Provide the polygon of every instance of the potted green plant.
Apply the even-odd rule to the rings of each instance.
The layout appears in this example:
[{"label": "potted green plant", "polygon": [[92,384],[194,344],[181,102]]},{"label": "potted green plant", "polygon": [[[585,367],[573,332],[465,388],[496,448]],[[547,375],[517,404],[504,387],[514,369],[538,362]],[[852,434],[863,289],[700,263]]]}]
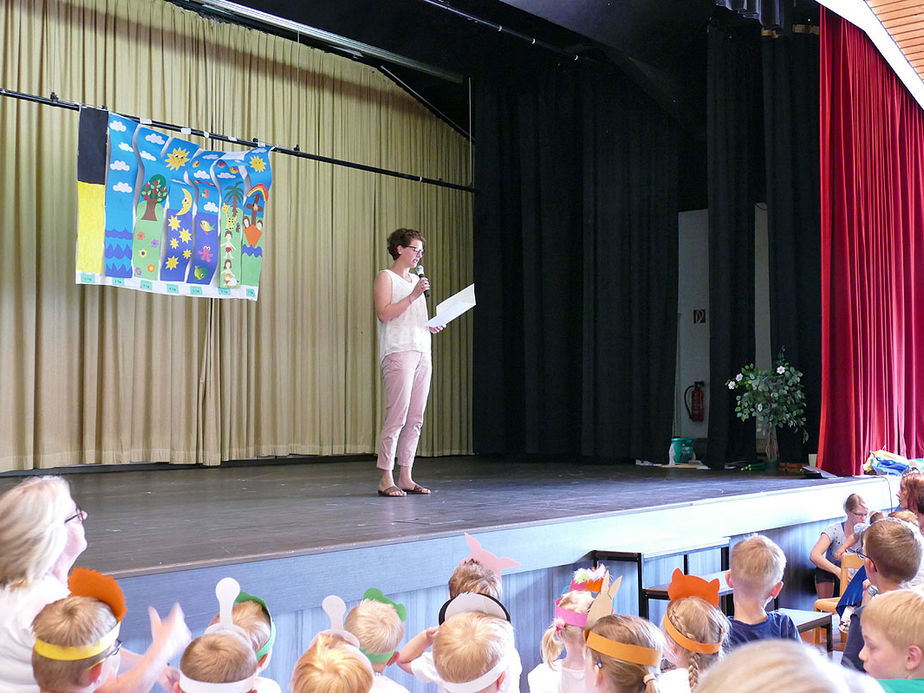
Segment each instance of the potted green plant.
[{"label": "potted green plant", "polygon": [[776,432],[778,427],[787,427],[802,432],[803,443],[809,438],[805,426],[805,397],[801,381],[802,373],[787,362],[782,348],[773,368],[765,370],[758,368],[753,364],[745,365],[738,374],[725,383],[730,390],[737,391],[736,414],[743,422],[754,416],[759,429],[765,435],[765,450],[768,461],[776,461],[779,455]]}]

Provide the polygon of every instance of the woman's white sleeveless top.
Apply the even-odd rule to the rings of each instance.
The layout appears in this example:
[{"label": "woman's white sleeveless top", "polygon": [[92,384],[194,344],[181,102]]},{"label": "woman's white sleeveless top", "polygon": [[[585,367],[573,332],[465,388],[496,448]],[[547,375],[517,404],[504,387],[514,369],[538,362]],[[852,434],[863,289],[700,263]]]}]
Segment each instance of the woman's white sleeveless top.
[{"label": "woman's white sleeveless top", "polygon": [[[399,316],[387,322],[378,321],[378,342],[380,363],[388,354],[404,351],[418,351],[430,354],[431,348],[431,334],[426,326],[428,318],[425,298],[418,298]],[[391,304],[397,303],[407,298],[411,293],[419,280],[416,275],[411,274],[411,282],[407,282],[394,272],[386,269],[382,271],[391,279],[392,291]]]}]

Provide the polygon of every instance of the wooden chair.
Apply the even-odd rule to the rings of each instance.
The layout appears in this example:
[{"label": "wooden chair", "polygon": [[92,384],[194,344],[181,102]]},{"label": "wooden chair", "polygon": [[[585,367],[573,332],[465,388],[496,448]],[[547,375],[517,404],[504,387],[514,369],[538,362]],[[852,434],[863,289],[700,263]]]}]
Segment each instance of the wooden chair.
[{"label": "wooden chair", "polygon": [[[840,588],[839,593],[843,595],[851,579],[850,571],[859,569],[863,564],[863,559],[855,553],[851,552],[847,552],[841,557],[840,576]],[[818,598],[814,604],[814,610],[829,613],[835,613],[840,597]],[[820,632],[816,629],[814,637],[814,641],[816,645],[819,643]]]}]

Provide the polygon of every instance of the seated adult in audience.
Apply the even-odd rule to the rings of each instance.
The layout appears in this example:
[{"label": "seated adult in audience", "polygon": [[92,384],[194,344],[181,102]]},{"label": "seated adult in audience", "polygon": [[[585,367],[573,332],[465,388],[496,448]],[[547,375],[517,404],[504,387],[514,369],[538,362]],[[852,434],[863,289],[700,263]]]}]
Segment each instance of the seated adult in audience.
[{"label": "seated adult in audience", "polygon": [[67,576],[76,559],[87,547],[83,523],[87,516],[71,498],[67,482],[59,477],[44,476],[27,479],[0,496],[0,693],[37,693],[39,689],[32,672],[33,620],[45,605],[68,596]]},{"label": "seated adult in audience", "polygon": [[[873,524],[864,532],[863,549],[864,565],[871,588],[871,593],[882,594],[900,589],[917,575],[924,557],[924,543],[920,533],[914,525],[894,518],[885,518]],[[866,607],[859,606],[852,617],[841,663],[860,671],[864,670],[860,655],[864,643],[864,635],[860,617]],[[870,604],[879,598],[874,596]]]},{"label": "seated adult in audience", "polygon": [[737,649],[707,671],[696,689],[696,693],[776,693],[780,692],[803,693],[882,693],[882,688],[870,677],[834,664],[815,649],[800,642],[777,640],[750,643]]},{"label": "seated adult in audience", "polygon": [[914,691],[924,691],[924,595],[915,590],[903,589],[883,594],[870,602],[861,616],[866,637],[866,642],[860,654],[867,673],[878,680],[883,689],[888,693],[899,693]]},{"label": "seated adult in audience", "polygon": [[734,617],[731,621],[731,629],[726,640],[726,650],[754,640],[773,639],[800,639],[795,625],[790,617],[775,611],[767,612],[765,608],[768,602],[779,594],[783,586],[782,579],[785,571],[786,559],[781,549],[766,536],[754,535],[743,540],[734,546],[731,552],[730,567],[727,578],[728,584],[733,589]]},{"label": "seated adult in audience", "polygon": [[834,595],[835,583],[840,577],[840,560],[835,557],[838,551],[845,542],[848,535],[853,534],[854,525],[867,522],[868,510],[864,501],[858,494],[851,494],[845,501],[844,508],[847,516],[844,521],[833,523],[824,529],[820,537],[811,551],[810,556],[811,561],[816,565],[815,578],[816,593],[819,598],[829,598]]}]

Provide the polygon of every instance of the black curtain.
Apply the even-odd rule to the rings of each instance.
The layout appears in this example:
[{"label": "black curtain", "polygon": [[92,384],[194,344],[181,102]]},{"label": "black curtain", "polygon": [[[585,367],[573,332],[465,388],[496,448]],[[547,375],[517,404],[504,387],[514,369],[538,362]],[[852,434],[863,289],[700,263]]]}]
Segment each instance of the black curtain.
[{"label": "black curtain", "polygon": [[770,260],[771,343],[774,359],[782,346],[788,361],[802,372],[806,398],[806,427],[810,439],[803,445],[801,434],[788,429],[778,431],[781,460],[806,462],[807,452],[817,450],[821,394],[821,285],[819,171],[819,42],[817,34],[794,34],[790,36],[762,38],[764,120]]},{"label": "black curtain", "polygon": [[512,84],[481,83],[475,94],[476,178],[474,271],[479,302],[475,315],[473,442],[478,453],[543,453],[652,459],[666,459],[672,426],[676,339],[677,204],[677,134],[675,124],[635,88],[611,72],[581,66],[562,68]]},{"label": "black curtain", "polygon": [[710,370],[708,442],[705,461],[710,467],[721,468],[729,461],[753,461],[756,457],[754,421],[742,422],[735,417],[735,394],[725,387],[725,382],[755,358],[754,206],[762,183],[761,176],[755,174],[761,169],[760,57],[759,26],[755,23],[740,24],[713,20],[708,29],[707,106],[707,163],[709,222]]}]

